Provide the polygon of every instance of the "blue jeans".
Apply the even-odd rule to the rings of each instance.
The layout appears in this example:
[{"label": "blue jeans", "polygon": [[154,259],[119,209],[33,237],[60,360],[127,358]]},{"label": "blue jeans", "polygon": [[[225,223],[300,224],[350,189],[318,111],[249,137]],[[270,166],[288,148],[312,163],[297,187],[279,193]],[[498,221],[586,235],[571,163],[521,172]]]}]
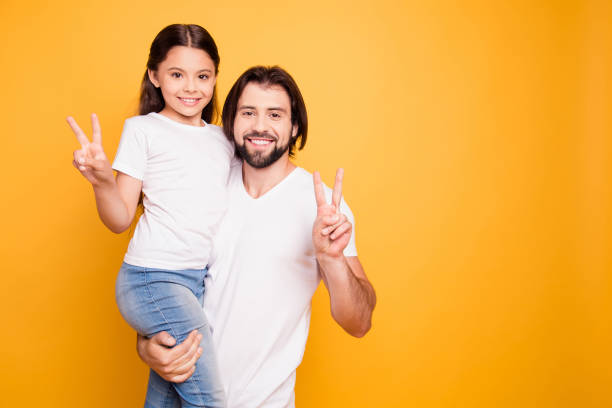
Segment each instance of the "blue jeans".
[{"label": "blue jeans", "polygon": [[167,270],[141,267],[123,263],[119,272],[116,283],[116,299],[122,316],[139,334],[150,337],[161,331],[166,331],[174,337],[179,345],[196,328],[202,335],[201,346],[204,354],[197,360],[194,374],[183,383],[168,383],[151,369],[145,405],[146,408],[179,407],[225,407],[225,395],[219,376],[217,363],[212,341],[212,334],[202,309],[202,304],[204,289],[204,280],[207,270]]}]

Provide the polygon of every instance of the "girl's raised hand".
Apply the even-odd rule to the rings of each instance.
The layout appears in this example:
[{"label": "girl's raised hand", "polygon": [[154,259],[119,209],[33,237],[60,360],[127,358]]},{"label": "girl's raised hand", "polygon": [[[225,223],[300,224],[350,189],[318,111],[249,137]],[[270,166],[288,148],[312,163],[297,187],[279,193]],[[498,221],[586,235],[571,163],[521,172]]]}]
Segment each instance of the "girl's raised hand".
[{"label": "girl's raised hand", "polygon": [[93,133],[93,139],[91,142],[72,117],[68,117],[67,121],[75,135],[82,148],[73,152],[73,166],[95,187],[110,183],[115,183],[111,166],[103,150],[102,143],[101,128],[96,114],[92,114],[91,117]]}]

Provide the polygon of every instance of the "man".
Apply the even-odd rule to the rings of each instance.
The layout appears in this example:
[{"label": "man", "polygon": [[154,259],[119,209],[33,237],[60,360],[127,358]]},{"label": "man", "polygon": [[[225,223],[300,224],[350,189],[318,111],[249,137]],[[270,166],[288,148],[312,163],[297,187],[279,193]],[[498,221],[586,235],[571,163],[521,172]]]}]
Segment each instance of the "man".
[{"label": "man", "polygon": [[[330,295],[331,313],[337,323],[353,336],[362,337],[370,329],[372,312],[376,301],[374,292],[357,257],[350,209],[341,198],[342,170],[338,171],[333,192],[322,185],[320,177],[315,171],[313,195],[313,177],[290,161],[299,142],[299,150],[305,145],[307,134],[307,116],[301,93],[290,75],[278,67],[253,67],[245,72],[234,84],[224,104],[223,123],[227,137],[234,141],[239,158],[232,169],[228,184],[230,205],[216,238],[216,248],[206,282],[205,310],[211,324],[222,380],[226,386],[228,407],[294,407],[295,370],[302,360],[309,328],[311,299],[321,277]],[[149,340],[139,337],[138,348],[140,357],[167,381],[182,382],[193,372],[193,363],[201,355],[196,332],[178,346],[168,349],[175,341],[166,333],[160,333]]]}]

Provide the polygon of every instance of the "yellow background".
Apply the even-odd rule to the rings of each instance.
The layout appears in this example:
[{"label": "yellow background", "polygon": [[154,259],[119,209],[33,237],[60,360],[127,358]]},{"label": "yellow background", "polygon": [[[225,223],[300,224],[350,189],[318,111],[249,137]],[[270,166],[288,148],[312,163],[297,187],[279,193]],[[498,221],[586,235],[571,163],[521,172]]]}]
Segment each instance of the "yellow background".
[{"label": "yellow background", "polygon": [[146,368],[135,355],[135,334],[120,317],[114,303],[114,279],[129,239],[127,233],[116,237],[98,221],[91,189],[71,165],[72,153],[78,146],[63,118],[70,114],[89,130],[88,115],[92,110],[100,115],[107,154],[114,157],[124,119],[135,113],[139,85],[152,39],[163,26],[176,22],[201,24],[213,33],[221,52],[219,91],[221,103],[236,77],[252,64],[281,64],[297,79],[307,103],[311,125],[306,149],[298,154],[297,163],[311,171],[318,169],[330,185],[337,166],[346,167],[344,193],[355,214],[359,256],[379,295],[371,333],[361,340],[350,338],[331,320],[326,293],[321,286],[314,299],[311,332],[303,364],[297,372],[297,404],[304,407],[612,407],[611,157],[612,111],[612,5],[607,1],[551,1],[457,2],[452,1],[300,2],[109,0],[103,2],[2,0],[0,7],[0,126],[2,137],[2,254],[0,360],[0,406],[141,407],[146,384]]}]

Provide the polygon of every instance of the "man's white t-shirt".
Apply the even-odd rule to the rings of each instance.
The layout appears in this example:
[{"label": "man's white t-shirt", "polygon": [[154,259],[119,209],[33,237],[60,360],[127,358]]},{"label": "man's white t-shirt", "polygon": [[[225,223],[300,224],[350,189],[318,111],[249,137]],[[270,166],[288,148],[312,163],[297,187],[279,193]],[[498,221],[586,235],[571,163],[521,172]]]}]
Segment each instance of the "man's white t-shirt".
[{"label": "man's white t-shirt", "polygon": [[[244,188],[240,162],[232,166],[228,185],[229,207],[215,240],[215,245],[206,282],[204,310],[212,327],[222,381],[225,385],[228,408],[275,407],[294,407],[295,370],[302,360],[309,328],[312,297],[320,281],[311,235],[317,211],[312,175],[300,168],[295,169],[275,187],[257,199],[251,198]],[[345,256],[357,256],[353,231],[353,236],[344,252]],[[353,215],[343,200],[340,208],[353,224]],[[325,186],[327,198],[331,202],[331,190]]]},{"label": "man's white t-shirt", "polygon": [[144,212],[139,220],[123,261],[132,265],[174,270],[203,269],[208,263],[213,239],[227,206],[227,182],[234,149],[218,126],[207,124],[201,127],[179,123],[156,112],[146,115],[133,117],[126,120],[117,153],[113,165],[114,169],[142,181]]}]

